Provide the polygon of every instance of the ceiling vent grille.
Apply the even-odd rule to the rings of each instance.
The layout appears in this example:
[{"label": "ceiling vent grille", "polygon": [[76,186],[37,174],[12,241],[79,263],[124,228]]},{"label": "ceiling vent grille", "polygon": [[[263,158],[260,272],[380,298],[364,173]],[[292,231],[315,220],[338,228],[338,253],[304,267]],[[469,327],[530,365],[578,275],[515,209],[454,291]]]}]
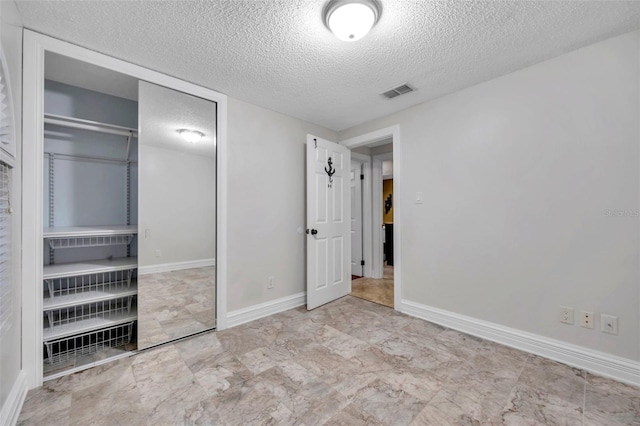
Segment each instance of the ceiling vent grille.
[{"label": "ceiling vent grille", "polygon": [[406,83],[405,83],[386,91],[382,93],[383,96],[389,99],[395,98],[396,97],[413,91],[414,89],[411,87]]}]

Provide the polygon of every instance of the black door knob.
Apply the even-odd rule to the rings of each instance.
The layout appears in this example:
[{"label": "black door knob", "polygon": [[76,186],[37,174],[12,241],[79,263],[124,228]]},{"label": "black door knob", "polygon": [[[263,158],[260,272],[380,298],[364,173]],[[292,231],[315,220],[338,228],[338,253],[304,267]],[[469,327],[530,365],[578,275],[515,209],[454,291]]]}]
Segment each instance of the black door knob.
[{"label": "black door knob", "polygon": [[316,235],[319,232],[315,229],[306,229],[306,234]]}]

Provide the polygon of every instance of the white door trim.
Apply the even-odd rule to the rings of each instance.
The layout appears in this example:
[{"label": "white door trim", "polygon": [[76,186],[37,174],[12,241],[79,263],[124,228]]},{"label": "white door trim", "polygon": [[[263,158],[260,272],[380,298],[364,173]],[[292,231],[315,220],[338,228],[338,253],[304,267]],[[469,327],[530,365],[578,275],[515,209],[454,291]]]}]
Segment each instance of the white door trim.
[{"label": "white door trim", "polygon": [[24,30],[23,75],[23,175],[22,260],[23,300],[22,307],[22,368],[27,373],[28,387],[33,388],[42,385],[42,314],[43,216],[43,138],[44,66],[45,51],[53,52],[132,76],[133,77],[213,101],[217,102],[217,178],[216,305],[217,327],[220,331],[227,327],[227,96],[215,91],[139,66],[28,30]]},{"label": "white door trim", "polygon": [[362,204],[363,236],[363,258],[365,262],[363,273],[365,277],[373,277],[372,267],[373,263],[372,254],[372,198],[372,181],[371,157],[367,155],[357,153],[352,151],[351,158],[362,162],[363,166],[363,172],[364,176],[362,192],[363,196]]},{"label": "white door trim", "polygon": [[[384,272],[383,239],[383,219],[382,208],[378,209],[376,208],[373,213],[372,220],[373,231],[372,248],[374,259],[374,263],[373,278],[383,278]],[[393,153],[384,153],[372,157],[373,179],[372,185],[373,201],[373,206],[382,206],[384,201],[382,196],[383,192],[383,161],[389,160],[393,160]],[[394,214],[394,234],[395,232],[395,218],[396,210],[395,187],[393,196]],[[396,257],[394,252],[394,266]],[[394,251],[395,249],[395,241],[394,243]],[[394,268],[394,276],[395,274],[395,266]]]},{"label": "white door trim", "polygon": [[[394,309],[398,311],[402,311],[401,299],[402,297],[401,287],[402,283],[401,278],[402,266],[402,247],[401,243],[402,239],[402,219],[401,196],[399,190],[401,187],[401,137],[400,125],[394,125],[338,142],[351,149],[385,139],[392,138],[393,148],[393,159],[394,181],[393,187],[394,221]],[[374,175],[371,179],[375,179]]]},{"label": "white door trim", "polygon": [[[356,275],[360,277],[364,277],[364,266],[360,264],[364,259],[364,232],[363,209],[363,180],[360,176],[364,176],[363,167],[363,162],[352,155],[350,165],[350,180],[351,222],[351,276]],[[356,220],[356,224],[359,229],[359,237],[357,241],[353,241],[354,233],[354,219]],[[355,193],[357,200],[354,201],[354,193]]]}]

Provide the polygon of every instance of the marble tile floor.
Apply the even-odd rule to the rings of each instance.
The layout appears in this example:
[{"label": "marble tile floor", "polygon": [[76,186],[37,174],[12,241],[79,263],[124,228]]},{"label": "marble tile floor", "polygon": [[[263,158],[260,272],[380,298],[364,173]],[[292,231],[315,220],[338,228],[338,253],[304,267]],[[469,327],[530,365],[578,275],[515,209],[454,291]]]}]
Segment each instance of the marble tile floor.
[{"label": "marble tile floor", "polygon": [[350,295],[356,297],[388,307],[393,308],[394,304],[394,291],[393,280],[385,279],[377,279],[364,277],[352,280],[352,286]]},{"label": "marble tile floor", "polygon": [[201,267],[183,270],[142,275],[138,277],[138,333],[137,340],[139,348],[144,348],[188,335],[204,331],[215,327],[215,267]]},{"label": "marble tile floor", "polygon": [[353,296],[389,307],[394,308],[394,273],[393,266],[389,266],[385,264],[383,272],[383,278],[381,279],[362,277],[352,280],[352,290],[350,294]]},{"label": "marble tile floor", "polygon": [[347,296],[310,312],[301,307],[217,333],[210,333],[140,353],[134,356],[58,379],[28,393],[19,421],[20,425],[240,425],[268,424],[297,425],[493,425],[640,425],[640,389],[435,325],[358,298]]}]

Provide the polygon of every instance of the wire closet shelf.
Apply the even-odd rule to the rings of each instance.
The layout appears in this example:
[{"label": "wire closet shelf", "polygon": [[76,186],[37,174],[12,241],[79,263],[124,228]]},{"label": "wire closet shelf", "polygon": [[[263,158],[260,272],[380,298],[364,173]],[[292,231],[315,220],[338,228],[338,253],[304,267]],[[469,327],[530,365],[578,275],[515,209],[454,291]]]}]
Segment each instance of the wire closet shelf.
[{"label": "wire closet shelf", "polygon": [[44,305],[45,309],[51,305],[55,304],[79,302],[89,300],[94,298],[113,297],[123,293],[131,291],[135,292],[136,288],[135,281],[132,286],[132,279],[134,275],[134,269],[128,269],[124,270],[104,272],[87,274],[78,276],[71,276],[52,279],[45,279],[46,288],[45,291],[49,294],[44,299]]},{"label": "wire closet shelf", "polygon": [[45,362],[51,365],[73,360],[112,348],[121,348],[131,343],[134,321],[127,323],[83,334],[45,342],[46,356]]},{"label": "wire closet shelf", "polygon": [[128,235],[93,236],[78,237],[48,238],[50,249],[82,248],[104,246],[121,245],[126,245],[130,244],[133,238],[133,233]]},{"label": "wire closet shelf", "polygon": [[107,326],[109,322],[117,322],[126,321],[135,311],[132,307],[135,296],[131,295],[124,297],[87,303],[80,305],[65,306],[48,309],[44,311],[46,319],[44,330],[45,339],[49,340],[60,335],[66,335],[75,334],[87,329]]}]

